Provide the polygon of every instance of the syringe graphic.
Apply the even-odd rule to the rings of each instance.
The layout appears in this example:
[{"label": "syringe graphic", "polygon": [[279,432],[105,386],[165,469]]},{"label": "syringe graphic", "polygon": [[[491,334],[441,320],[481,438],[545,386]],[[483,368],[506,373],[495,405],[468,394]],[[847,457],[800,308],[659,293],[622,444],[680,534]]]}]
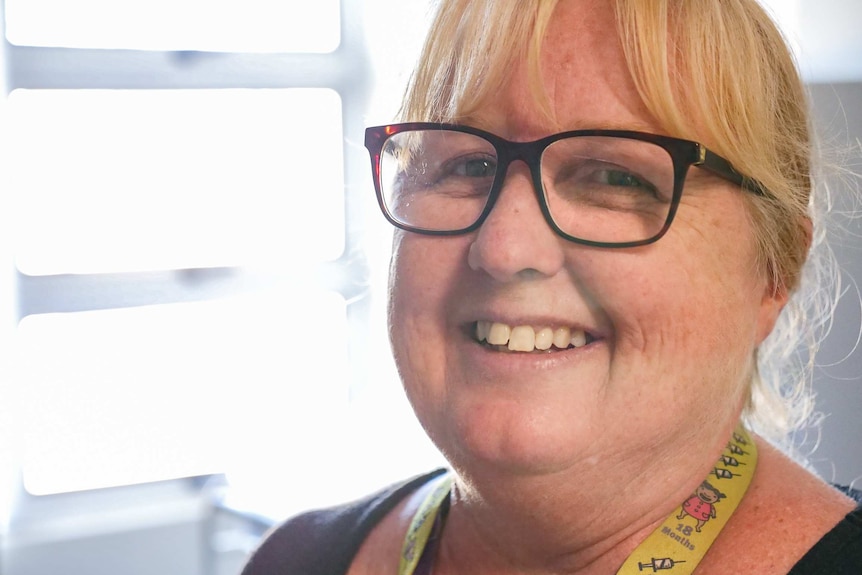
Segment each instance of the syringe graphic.
[{"label": "syringe graphic", "polygon": [[686,562],[684,561],[675,561],[670,558],[660,558],[662,559],[653,558],[650,563],[638,563],[639,572],[645,569],[652,569],[653,573],[663,570],[668,570],[673,569],[675,565]]},{"label": "syringe graphic", "polygon": [[740,461],[734,457],[729,456],[725,455],[721,455],[721,460],[726,466],[736,467],[740,465],[746,465]]},{"label": "syringe graphic", "polygon": [[718,479],[731,479],[740,475],[734,474],[729,470],[721,468],[714,468],[713,475]]},{"label": "syringe graphic", "polygon": [[748,453],[740,448],[739,446],[733,444],[729,444],[727,447],[728,450],[735,455],[747,455]]}]

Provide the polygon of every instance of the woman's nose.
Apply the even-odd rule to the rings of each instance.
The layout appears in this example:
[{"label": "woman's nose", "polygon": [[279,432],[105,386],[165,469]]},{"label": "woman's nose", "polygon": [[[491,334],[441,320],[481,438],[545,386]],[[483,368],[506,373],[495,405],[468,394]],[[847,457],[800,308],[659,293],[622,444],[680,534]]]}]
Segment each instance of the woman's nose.
[{"label": "woman's nose", "polygon": [[548,225],[540,208],[527,166],[519,163],[510,166],[500,194],[492,210],[478,231],[469,249],[468,263],[472,270],[485,272],[498,281],[505,282],[521,279],[553,276],[562,269],[564,261],[563,239]]}]

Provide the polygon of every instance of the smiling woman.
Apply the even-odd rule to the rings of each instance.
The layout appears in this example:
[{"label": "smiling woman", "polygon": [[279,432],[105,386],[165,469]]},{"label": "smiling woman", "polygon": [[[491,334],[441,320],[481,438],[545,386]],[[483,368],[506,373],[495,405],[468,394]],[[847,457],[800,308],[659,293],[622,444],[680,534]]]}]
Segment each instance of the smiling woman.
[{"label": "smiling woman", "polygon": [[[854,502],[771,446],[808,414],[761,374],[764,346],[782,313],[797,305],[803,264],[819,231],[812,204],[812,149],[806,96],[790,54],[773,22],[754,0],[709,3],[566,0],[503,1],[443,0],[439,5],[420,60],[406,92],[399,123],[366,130],[378,203],[394,226],[388,314],[390,340],[406,394],[422,426],[450,465],[350,505],[300,515],[273,532],[248,562],[244,575],[286,573],[515,574],[629,574],[670,569],[675,573],[851,574],[862,570],[862,512]],[[764,396],[783,410],[764,410]]]}]

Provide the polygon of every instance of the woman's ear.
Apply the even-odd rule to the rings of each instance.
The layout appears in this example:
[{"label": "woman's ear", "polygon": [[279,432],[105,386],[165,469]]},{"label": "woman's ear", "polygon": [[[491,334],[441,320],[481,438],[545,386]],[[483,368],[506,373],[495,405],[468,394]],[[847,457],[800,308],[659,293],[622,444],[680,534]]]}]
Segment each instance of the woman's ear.
[{"label": "woman's ear", "polygon": [[789,298],[787,289],[783,285],[777,286],[771,281],[766,285],[759,309],[757,322],[756,343],[759,346],[772,331],[782,310],[786,304]]},{"label": "woman's ear", "polygon": [[[774,272],[774,263],[770,263],[767,280],[760,306],[757,328],[757,345],[761,344],[771,332],[780,314],[790,297],[790,292],[797,286],[798,278],[790,284],[787,277],[781,277]],[[813,225],[811,219],[807,216],[802,219],[800,226],[804,235],[805,243],[801,258],[803,262],[812,244],[813,232]]]}]

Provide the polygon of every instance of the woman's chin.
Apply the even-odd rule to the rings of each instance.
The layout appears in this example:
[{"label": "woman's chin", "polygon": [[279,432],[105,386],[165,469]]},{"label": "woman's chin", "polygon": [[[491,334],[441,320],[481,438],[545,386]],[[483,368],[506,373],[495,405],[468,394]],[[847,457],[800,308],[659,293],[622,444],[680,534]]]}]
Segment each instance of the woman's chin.
[{"label": "woman's chin", "polygon": [[501,478],[506,477],[545,476],[562,472],[576,467],[593,456],[592,445],[586,438],[580,440],[570,427],[564,438],[558,437],[547,428],[536,428],[527,424],[517,425],[510,421],[504,430],[492,426],[477,424],[458,425],[448,428],[453,432],[434,439],[437,446],[456,470],[465,475],[488,474]]}]

